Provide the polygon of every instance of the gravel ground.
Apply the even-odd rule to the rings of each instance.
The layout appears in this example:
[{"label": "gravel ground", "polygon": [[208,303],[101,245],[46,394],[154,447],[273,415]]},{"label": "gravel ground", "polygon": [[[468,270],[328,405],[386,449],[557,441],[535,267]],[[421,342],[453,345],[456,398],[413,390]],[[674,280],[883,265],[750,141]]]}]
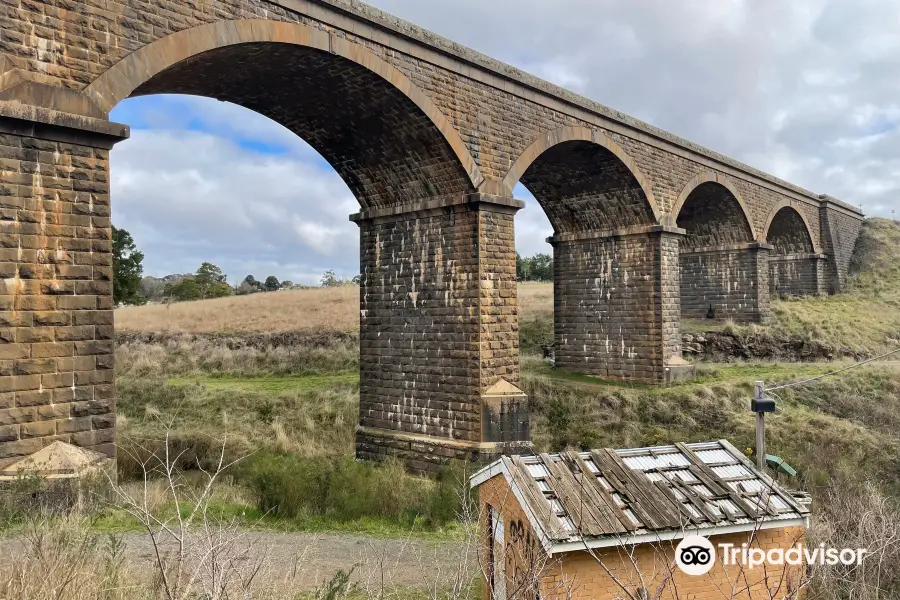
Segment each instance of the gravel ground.
[{"label": "gravel ground", "polygon": [[[459,584],[468,585],[477,572],[475,553],[464,541],[435,541],[412,538],[406,539],[386,538],[334,533],[300,533],[246,532],[239,541],[240,547],[249,549],[246,557],[238,560],[239,570],[246,573],[261,565],[253,587],[272,592],[273,596],[313,589],[328,581],[340,570],[353,570],[352,580],[363,589],[375,592],[383,588],[413,588],[421,590],[438,590]],[[150,584],[155,572],[155,553],[149,536],[141,533],[128,533],[123,536],[125,565],[130,573],[135,574],[141,584]],[[0,555],[12,555],[23,550],[21,539],[12,538],[0,541]],[[198,549],[208,547],[200,543]]]}]

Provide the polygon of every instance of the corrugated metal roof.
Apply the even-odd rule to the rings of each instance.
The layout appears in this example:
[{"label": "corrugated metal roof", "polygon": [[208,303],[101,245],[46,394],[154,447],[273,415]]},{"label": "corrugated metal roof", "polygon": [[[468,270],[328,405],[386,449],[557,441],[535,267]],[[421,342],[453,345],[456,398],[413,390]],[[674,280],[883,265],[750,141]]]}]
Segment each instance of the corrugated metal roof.
[{"label": "corrugated metal roof", "polygon": [[571,452],[521,457],[504,457],[481,473],[492,473],[501,466],[525,504],[537,530],[554,544],[607,537],[704,528],[804,518],[809,514],[808,506],[757,469],[740,451],[723,441],[621,450],[602,449],[589,452]]}]

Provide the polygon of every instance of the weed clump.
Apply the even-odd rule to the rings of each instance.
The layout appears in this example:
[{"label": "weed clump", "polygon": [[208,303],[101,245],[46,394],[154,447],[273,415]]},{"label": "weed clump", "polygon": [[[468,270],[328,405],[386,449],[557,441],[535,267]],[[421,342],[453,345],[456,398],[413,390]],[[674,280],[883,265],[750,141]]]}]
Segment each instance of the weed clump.
[{"label": "weed clump", "polygon": [[408,474],[399,462],[391,461],[379,464],[358,461],[350,457],[330,458],[323,457],[309,458],[287,455],[261,454],[251,458],[240,468],[238,478],[253,491],[259,511],[280,517],[297,519],[322,518],[344,522],[370,518],[386,519],[405,526],[420,524],[432,527],[443,525],[456,519],[461,509],[462,485],[466,484],[462,468],[447,468],[436,480]]}]

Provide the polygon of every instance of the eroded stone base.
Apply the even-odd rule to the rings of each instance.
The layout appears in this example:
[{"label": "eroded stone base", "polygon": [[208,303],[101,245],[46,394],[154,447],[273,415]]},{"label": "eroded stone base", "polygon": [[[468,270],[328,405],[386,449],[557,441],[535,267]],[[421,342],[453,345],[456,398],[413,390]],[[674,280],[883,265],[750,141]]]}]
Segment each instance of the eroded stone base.
[{"label": "eroded stone base", "polygon": [[444,466],[454,461],[464,461],[476,467],[491,461],[502,455],[525,454],[534,454],[532,442],[483,443],[467,442],[358,426],[356,433],[356,455],[358,459],[377,461],[382,461],[394,456],[402,461],[410,471],[425,474],[435,474]]}]

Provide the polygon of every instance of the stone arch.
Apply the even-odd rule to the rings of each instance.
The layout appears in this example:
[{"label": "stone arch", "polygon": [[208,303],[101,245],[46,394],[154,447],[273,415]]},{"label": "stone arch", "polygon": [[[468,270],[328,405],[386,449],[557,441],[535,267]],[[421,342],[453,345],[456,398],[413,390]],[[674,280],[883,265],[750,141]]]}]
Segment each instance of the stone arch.
[{"label": "stone arch", "polygon": [[678,198],[667,220],[672,225],[677,225],[686,202],[692,197],[696,198],[698,193],[718,191],[719,198],[736,210],[732,210],[729,215],[735,223],[739,220],[746,226],[749,233],[749,239],[739,241],[760,241],[755,230],[750,212],[738,189],[734,186],[728,178],[711,171],[707,171],[698,174],[685,186]]},{"label": "stone arch", "polygon": [[690,319],[730,318],[740,322],[762,321],[766,313],[768,300],[766,284],[767,273],[749,212],[739,192],[727,178],[712,172],[701,172],[684,187],[667,219],[668,223],[684,230],[686,235],[679,242],[680,296],[682,317]]},{"label": "stone arch", "polygon": [[773,245],[775,254],[817,254],[821,251],[816,247],[809,222],[803,213],[795,208],[790,201],[784,200],[774,206],[767,218],[764,230],[766,242]]},{"label": "stone arch", "polygon": [[544,209],[557,233],[611,230],[630,226],[660,223],[660,212],[649,181],[641,172],[631,157],[617,144],[602,132],[579,126],[566,126],[546,133],[534,141],[516,160],[502,181],[501,192],[511,195],[513,187],[520,181],[531,191]]},{"label": "stone arch", "polygon": [[[474,159],[456,129],[430,99],[401,72],[359,44],[304,25],[264,20],[220,21],[177,32],[143,46],[112,66],[85,89],[85,94],[106,113],[126,97],[159,93],[183,93],[215,97],[236,103],[266,115],[295,131],[326,158],[344,179],[364,208],[398,205],[474,191],[484,179]],[[337,88],[328,90],[328,103],[346,112],[345,123],[334,123],[339,118],[324,108],[301,115],[304,108],[314,109],[312,100],[303,108],[267,106],[264,100],[252,97],[254,85],[266,83],[265,94],[272,96],[270,84],[293,77],[302,83],[303,78],[321,77]],[[297,87],[283,83],[278,93],[298,103]],[[343,156],[330,145],[343,144],[355,153],[353,157]],[[242,64],[253,63],[253,69],[237,68]],[[225,68],[227,73],[206,73]],[[243,86],[238,92],[228,87]]]}]

